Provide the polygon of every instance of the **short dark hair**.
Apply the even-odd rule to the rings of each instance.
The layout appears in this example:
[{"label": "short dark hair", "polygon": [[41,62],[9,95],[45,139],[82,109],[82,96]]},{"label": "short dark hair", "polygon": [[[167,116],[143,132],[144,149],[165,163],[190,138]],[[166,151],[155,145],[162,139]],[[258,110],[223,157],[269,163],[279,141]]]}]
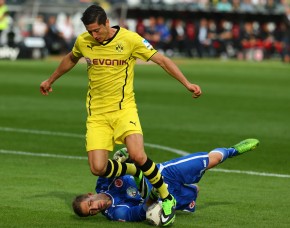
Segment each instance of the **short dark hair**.
[{"label": "short dark hair", "polygon": [[81,209],[81,205],[80,207],[81,202],[85,201],[88,197],[88,194],[84,194],[76,196],[72,203],[72,207],[76,215],[78,215],[80,217],[87,217],[90,215],[88,214],[84,214],[82,210]]},{"label": "short dark hair", "polygon": [[81,19],[85,26],[86,25],[92,24],[97,22],[100,25],[105,25],[106,23],[107,17],[106,13],[103,8],[97,5],[92,5],[88,7],[84,12]]}]

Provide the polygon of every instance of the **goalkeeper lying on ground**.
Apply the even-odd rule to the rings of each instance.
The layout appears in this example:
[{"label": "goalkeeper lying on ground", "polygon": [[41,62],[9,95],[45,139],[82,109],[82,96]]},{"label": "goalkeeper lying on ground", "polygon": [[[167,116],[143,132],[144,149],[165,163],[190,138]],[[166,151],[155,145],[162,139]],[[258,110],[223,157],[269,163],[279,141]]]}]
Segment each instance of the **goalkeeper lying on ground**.
[{"label": "goalkeeper lying on ground", "polygon": [[[77,196],[74,200],[72,205],[75,213],[79,216],[83,217],[95,215],[100,212],[110,220],[117,221],[142,221],[146,219],[146,210],[150,204],[157,200],[158,195],[155,189],[152,189],[150,182],[145,179],[147,183],[142,183],[132,176],[127,175],[115,178],[107,178],[99,177],[96,186],[96,194],[90,193]],[[200,152],[191,154],[158,164],[158,167],[168,185],[169,192],[174,196],[177,201],[176,210],[181,210],[191,212],[195,212],[195,205],[199,189],[196,183],[199,182],[206,170],[210,169],[225,161],[228,158],[234,157],[256,148],[260,142],[256,139],[247,139],[229,148],[217,148],[209,152]],[[123,162],[129,159],[125,147],[115,153],[114,158]]]}]

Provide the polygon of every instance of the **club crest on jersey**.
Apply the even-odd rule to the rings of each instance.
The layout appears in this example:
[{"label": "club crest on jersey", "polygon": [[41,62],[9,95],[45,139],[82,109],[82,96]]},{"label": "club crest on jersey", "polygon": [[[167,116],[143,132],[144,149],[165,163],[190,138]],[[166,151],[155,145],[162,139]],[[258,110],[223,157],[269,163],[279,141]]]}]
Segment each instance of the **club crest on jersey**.
[{"label": "club crest on jersey", "polygon": [[129,196],[132,197],[136,197],[137,193],[137,189],[133,187],[129,187],[126,191]]},{"label": "club crest on jersey", "polygon": [[189,205],[188,207],[191,209],[193,209],[195,206],[195,201],[192,201]]},{"label": "club crest on jersey", "polygon": [[122,43],[118,43],[116,46],[116,51],[120,53],[123,52],[124,48],[123,44]]},{"label": "club crest on jersey", "polygon": [[121,187],[123,186],[123,181],[120,179],[116,179],[114,183],[116,187],[120,188]]},{"label": "club crest on jersey", "polygon": [[153,46],[145,39],[142,40],[144,41],[142,41],[144,45],[145,45],[147,49],[152,50],[153,50]]}]

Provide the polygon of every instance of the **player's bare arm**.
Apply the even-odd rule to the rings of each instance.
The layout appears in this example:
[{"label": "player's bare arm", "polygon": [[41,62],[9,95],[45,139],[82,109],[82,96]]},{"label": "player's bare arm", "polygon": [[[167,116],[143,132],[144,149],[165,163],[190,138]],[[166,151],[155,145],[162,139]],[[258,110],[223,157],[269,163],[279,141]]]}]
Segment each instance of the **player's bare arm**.
[{"label": "player's bare arm", "polygon": [[198,85],[190,83],[177,66],[174,62],[165,56],[159,53],[157,53],[153,55],[150,60],[151,60],[162,67],[164,70],[180,82],[190,91],[193,93],[193,98],[198,98],[202,93],[200,88]]},{"label": "player's bare arm", "polygon": [[77,63],[79,59],[72,54],[72,51],[65,56],[64,57],[59,65],[53,73],[47,80],[43,81],[40,85],[40,92],[44,95],[48,95],[51,91],[52,93],[52,87],[51,87],[54,82],[63,75],[74,67]]}]

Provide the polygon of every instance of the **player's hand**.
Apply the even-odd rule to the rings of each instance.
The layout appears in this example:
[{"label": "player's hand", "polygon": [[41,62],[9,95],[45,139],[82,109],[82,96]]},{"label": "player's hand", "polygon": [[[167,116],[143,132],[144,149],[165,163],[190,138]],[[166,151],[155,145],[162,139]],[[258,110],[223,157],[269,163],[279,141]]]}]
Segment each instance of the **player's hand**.
[{"label": "player's hand", "polygon": [[47,80],[43,81],[40,85],[40,91],[42,95],[46,95],[46,96],[51,92],[52,92],[51,82],[50,84],[48,81],[49,80]]},{"label": "player's hand", "polygon": [[194,84],[190,84],[189,88],[187,89],[193,93],[192,96],[194,98],[198,98],[202,93],[201,89],[198,85]]},{"label": "player's hand", "polygon": [[127,161],[129,159],[129,155],[126,147],[124,148],[123,148],[115,152],[113,156],[113,159],[119,162],[123,163]]}]

